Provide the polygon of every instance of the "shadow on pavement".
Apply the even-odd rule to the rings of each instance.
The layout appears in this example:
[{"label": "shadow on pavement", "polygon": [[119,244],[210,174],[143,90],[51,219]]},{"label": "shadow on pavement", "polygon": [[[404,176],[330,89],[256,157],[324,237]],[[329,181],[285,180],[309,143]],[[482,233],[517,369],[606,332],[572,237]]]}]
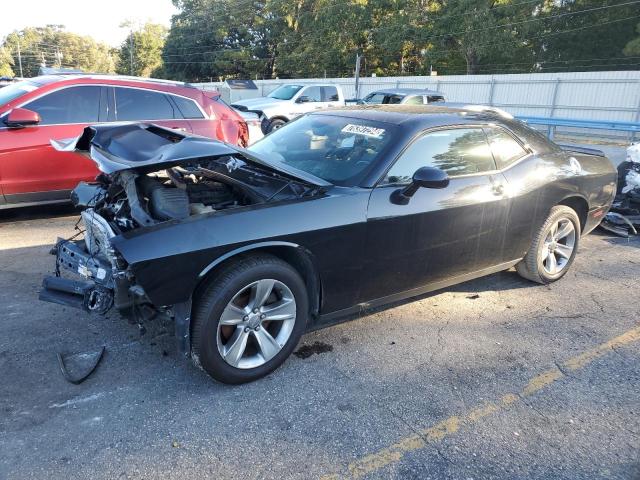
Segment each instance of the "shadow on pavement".
[{"label": "shadow on pavement", "polygon": [[17,208],[9,208],[0,210],[0,223],[5,223],[18,221],[42,219],[79,214],[79,211],[74,208],[70,203],[68,204],[43,205]]}]

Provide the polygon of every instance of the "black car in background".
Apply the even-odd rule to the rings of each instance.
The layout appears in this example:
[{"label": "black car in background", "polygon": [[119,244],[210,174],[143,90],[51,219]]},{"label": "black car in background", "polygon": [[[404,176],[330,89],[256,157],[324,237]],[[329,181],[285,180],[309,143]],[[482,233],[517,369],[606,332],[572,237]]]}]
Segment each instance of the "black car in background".
[{"label": "black car in background", "polygon": [[610,206],[616,190],[616,170],[597,150],[566,151],[518,121],[489,112],[434,107],[370,106],[339,109],[306,115],[265,137],[248,150],[146,124],[88,127],[80,138],[56,146],[90,155],[104,173],[98,184],[79,184],[73,201],[84,209],[85,241],[59,241],[55,249],[58,271],[80,272],[83,280],[54,276],[45,278],[41,299],[103,313],[114,305],[123,315],[141,318],[161,310],[174,317],[179,349],[213,377],[228,384],[254,380],[271,372],[287,358],[305,332],[342,321],[369,308],[377,308],[514,266],[520,275],[537,283],[551,283],[565,275],[576,255],[581,236],[593,230]]}]

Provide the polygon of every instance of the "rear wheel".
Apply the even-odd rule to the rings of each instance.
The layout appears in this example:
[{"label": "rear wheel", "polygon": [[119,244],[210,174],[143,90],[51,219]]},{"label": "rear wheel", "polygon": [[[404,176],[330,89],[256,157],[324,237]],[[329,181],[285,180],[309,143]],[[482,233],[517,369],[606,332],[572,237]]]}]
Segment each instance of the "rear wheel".
[{"label": "rear wheel", "polygon": [[255,380],[269,373],[282,364],[294,349],[305,330],[308,311],[308,300],[304,281],[293,267],[276,257],[262,254],[243,258],[226,268],[212,280],[199,297],[194,310],[192,333],[192,356],[195,363],[199,365],[210,375],[221,382],[237,384]]},{"label": "rear wheel", "polygon": [[523,277],[538,283],[546,284],[556,281],[564,276],[573,262],[578,248],[580,237],[580,221],[575,211],[567,206],[560,205],[552,208],[549,216],[534,238],[530,248],[523,260],[516,265],[517,272]]}]

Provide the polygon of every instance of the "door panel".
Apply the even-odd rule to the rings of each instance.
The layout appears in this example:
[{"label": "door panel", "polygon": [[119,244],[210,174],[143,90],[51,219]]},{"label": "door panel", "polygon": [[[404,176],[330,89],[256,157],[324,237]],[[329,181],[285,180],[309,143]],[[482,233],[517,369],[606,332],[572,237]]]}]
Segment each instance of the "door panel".
[{"label": "door panel", "polygon": [[9,203],[53,200],[64,198],[65,192],[75,187],[79,181],[94,179],[98,171],[91,160],[76,154],[56,151],[50,144],[50,139],[65,139],[80,135],[86,125],[106,119],[106,105],[103,101],[103,87],[78,85],[65,88],[51,92],[24,105],[24,108],[30,109],[40,114],[41,118],[40,124],[24,128],[11,129],[7,128],[0,129],[0,187]]},{"label": "door panel", "polygon": [[[367,301],[487,268],[502,263],[503,249],[509,205],[504,178],[497,170],[485,135],[481,127],[456,127],[431,131],[418,136],[401,155],[382,181],[372,192],[368,210],[366,258],[368,275],[364,280],[361,301]],[[446,188],[438,189],[419,188],[404,206],[393,202],[392,193],[396,190],[405,188],[415,171],[426,166],[438,168],[453,176]]]},{"label": "door panel", "polygon": [[[79,136],[86,125],[82,124],[70,125],[36,126],[19,129],[8,129],[0,130],[0,144],[4,146],[0,152],[0,186],[5,196],[36,192],[69,190],[75,187],[81,180],[92,181],[99,172],[95,165],[90,159],[74,153],[56,151],[50,144],[50,139],[63,139]],[[26,197],[24,201],[32,201]]]},{"label": "door panel", "polygon": [[502,195],[496,194],[495,185],[501,179],[495,175],[480,175],[451,179],[449,186],[443,189],[419,189],[407,205],[395,205],[390,199],[392,193],[398,186],[377,187],[373,190],[370,200],[368,213],[366,258],[368,262],[364,270],[368,272],[364,282],[362,301],[370,300],[496,265],[502,261],[500,252],[504,241],[505,224],[508,211],[508,200]]}]

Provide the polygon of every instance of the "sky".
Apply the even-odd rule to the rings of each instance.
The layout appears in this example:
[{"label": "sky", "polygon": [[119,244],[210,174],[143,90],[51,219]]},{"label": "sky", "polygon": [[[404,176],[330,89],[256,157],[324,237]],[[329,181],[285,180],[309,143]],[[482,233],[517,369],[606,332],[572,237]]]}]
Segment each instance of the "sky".
[{"label": "sky", "polygon": [[0,40],[13,31],[27,27],[44,26],[48,24],[60,24],[65,26],[67,31],[90,36],[97,40],[118,47],[127,35],[127,31],[118,26],[126,20],[143,23],[147,21],[163,24],[169,27],[171,16],[178,12],[170,0],[27,0],[23,2],[4,0],[0,9]]}]

